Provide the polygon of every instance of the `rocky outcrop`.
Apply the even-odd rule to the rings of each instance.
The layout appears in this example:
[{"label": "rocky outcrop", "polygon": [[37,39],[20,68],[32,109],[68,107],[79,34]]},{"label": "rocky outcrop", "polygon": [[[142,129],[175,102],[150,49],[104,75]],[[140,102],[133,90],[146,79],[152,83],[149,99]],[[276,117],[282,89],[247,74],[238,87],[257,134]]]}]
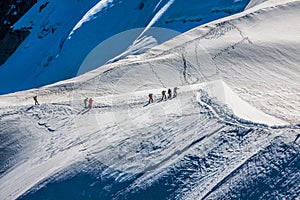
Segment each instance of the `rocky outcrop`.
[{"label": "rocky outcrop", "polygon": [[8,0],[4,1],[0,1],[0,65],[2,65],[17,48],[22,42],[29,34],[29,29],[16,30],[12,31],[12,28],[13,24],[19,20],[36,2],[37,4],[37,0]]},{"label": "rocky outcrop", "polygon": [[9,32],[11,26],[25,14],[36,2],[37,4],[37,0],[6,0],[4,1],[0,1],[0,41],[4,38],[7,32]]},{"label": "rocky outcrop", "polygon": [[18,47],[25,39],[30,33],[30,31],[26,29],[22,29],[22,30],[9,31],[2,40],[1,42],[0,40],[0,65],[4,64],[9,57],[13,54]]}]

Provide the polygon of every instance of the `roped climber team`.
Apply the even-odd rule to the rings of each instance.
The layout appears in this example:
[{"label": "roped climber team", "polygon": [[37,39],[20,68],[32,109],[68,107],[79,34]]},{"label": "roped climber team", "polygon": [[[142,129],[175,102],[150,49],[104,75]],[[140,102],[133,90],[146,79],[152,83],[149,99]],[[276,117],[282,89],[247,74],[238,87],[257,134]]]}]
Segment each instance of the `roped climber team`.
[{"label": "roped climber team", "polygon": [[[172,91],[169,87],[168,92],[168,98],[166,95],[166,91],[164,90],[163,89],[161,93],[162,95],[162,96],[160,100],[161,101],[174,98],[177,97],[177,90],[180,88],[174,87],[173,90],[173,97],[172,95]],[[84,108],[87,109],[91,109],[93,106],[93,102],[95,101],[91,98],[85,98],[83,102],[84,102]],[[149,104],[150,104],[154,102],[153,95],[153,93],[149,93],[148,97],[149,97],[148,105]],[[37,96],[33,96],[34,101],[35,105],[39,105],[39,103],[37,99]]]},{"label": "roped climber team", "polygon": [[84,101],[84,107],[90,109],[92,108],[94,100],[91,98],[85,98]]},{"label": "roped climber team", "polygon": [[[179,89],[178,87],[174,87],[173,90],[173,94],[172,96],[172,91],[170,87],[167,92],[168,92],[168,98],[166,95],[166,90],[162,90],[161,94],[162,96],[160,100],[161,101],[174,98],[177,97],[177,90]],[[148,98],[149,96],[149,99],[148,104],[153,103],[154,99],[153,101],[153,93],[149,93]]]}]

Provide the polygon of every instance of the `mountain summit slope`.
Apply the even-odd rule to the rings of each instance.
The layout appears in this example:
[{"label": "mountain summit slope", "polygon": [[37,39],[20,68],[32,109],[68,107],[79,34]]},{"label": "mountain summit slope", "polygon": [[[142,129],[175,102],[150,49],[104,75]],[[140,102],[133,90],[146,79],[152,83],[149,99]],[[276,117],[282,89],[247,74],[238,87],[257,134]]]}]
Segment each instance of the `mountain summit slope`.
[{"label": "mountain summit slope", "polygon": [[31,30],[31,34],[28,37],[19,47],[13,55],[0,68],[0,94],[8,93],[37,87],[74,77],[76,76],[81,65],[90,52],[101,43],[113,36],[122,32],[139,28],[117,44],[113,43],[100,51],[98,57],[99,59],[93,67],[97,68],[124,51],[143,33],[151,28],[156,27],[164,28],[170,30],[169,33],[159,33],[158,36],[151,36],[158,39],[152,45],[163,42],[179,34],[204,23],[242,11],[246,6],[249,0],[243,0],[239,1],[229,0],[215,1],[211,2],[194,0],[187,1],[181,0],[156,0],[152,1],[146,0],[93,0],[89,1],[57,0],[41,0],[23,17],[13,26],[17,29],[25,28]]},{"label": "mountain summit slope", "polygon": [[[77,90],[89,90],[99,94],[117,94],[131,92],[133,86],[140,90],[179,85],[185,85],[222,79],[243,99],[265,112],[292,123],[299,122],[299,89],[299,60],[298,56],[299,50],[299,27],[295,25],[299,19],[299,15],[295,14],[299,11],[298,1],[269,1],[234,16],[225,18],[196,28],[190,31],[151,49],[145,54],[130,57],[115,63],[109,64],[77,78],[57,84],[59,88],[64,87]],[[55,89],[56,84],[46,88]]]}]

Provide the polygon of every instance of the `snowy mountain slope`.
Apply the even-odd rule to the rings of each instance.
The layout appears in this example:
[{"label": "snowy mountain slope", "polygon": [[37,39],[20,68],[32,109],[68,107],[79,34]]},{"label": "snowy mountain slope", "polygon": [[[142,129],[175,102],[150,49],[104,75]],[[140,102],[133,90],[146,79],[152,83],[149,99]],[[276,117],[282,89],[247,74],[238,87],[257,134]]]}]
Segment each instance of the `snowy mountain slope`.
[{"label": "snowy mountain slope", "polygon": [[[66,169],[82,171],[81,167],[73,169],[72,165],[86,160],[91,167],[96,163],[100,162],[106,168],[101,172],[104,179],[112,177],[118,183],[133,181],[128,187],[115,196],[120,198],[127,195],[133,195],[131,191],[151,185],[151,181],[159,178],[158,174],[162,173],[171,166],[180,161],[191,151],[196,151],[196,156],[203,156],[210,160],[212,151],[217,156],[227,157],[226,161],[214,161],[223,167],[210,166],[202,176],[206,177],[207,188],[202,186],[202,195],[211,187],[218,183],[219,178],[223,177],[225,172],[230,173],[238,166],[246,162],[251,156],[255,155],[277,137],[285,137],[286,129],[271,128],[242,121],[230,115],[222,116],[222,108],[216,104],[211,107],[206,106],[203,91],[208,87],[220,84],[216,83],[206,84],[190,87],[183,87],[178,98],[157,103],[144,108],[145,101],[144,97],[149,91],[136,92],[124,95],[117,95],[100,97],[95,99],[97,103],[91,111],[83,109],[81,101],[74,100],[58,103],[48,103],[37,107],[23,106],[15,113],[7,114],[20,116],[31,121],[32,125],[27,123],[27,131],[35,142],[35,148],[30,151],[30,157],[20,156],[21,162],[10,171],[3,174],[0,180],[2,199],[13,199],[40,183],[46,184],[48,178],[61,179]],[[222,144],[223,137],[230,136],[233,147]],[[241,137],[247,141],[237,148],[234,141]],[[296,131],[289,130],[290,140],[296,136]],[[197,90],[201,95],[200,104],[196,103]],[[9,123],[5,115],[1,122]],[[57,177],[53,175],[60,172],[63,174]],[[158,96],[160,90],[152,91]],[[220,149],[215,144],[222,143]],[[19,120],[22,125],[26,123]],[[30,198],[43,198],[34,196]],[[29,142],[32,146],[34,142]]]},{"label": "snowy mountain slope", "polygon": [[[82,78],[83,84],[77,83],[75,87],[92,90],[102,93],[119,93],[131,91],[132,84],[137,86],[136,90],[154,88],[158,85],[162,87],[191,84],[204,81],[214,80],[222,78],[240,97],[264,112],[293,123],[299,122],[300,111],[299,86],[299,38],[299,27],[295,25],[299,19],[299,1],[290,1],[286,3],[281,2],[276,6],[264,7],[256,11],[252,9],[237,15],[193,30],[152,49],[148,53],[109,65],[102,69],[98,69]],[[95,82],[99,87],[95,88]]]},{"label": "snowy mountain slope", "polygon": [[[1,169],[0,182],[0,199],[14,199],[23,195],[21,199],[99,198],[104,199],[182,199],[279,198],[294,199],[299,198],[299,109],[298,37],[299,27],[295,25],[299,18],[299,1],[270,1],[268,5],[254,7],[242,13],[194,29],[152,49],[143,55],[135,56],[107,65],[76,78],[37,89],[1,96],[1,137],[10,134],[8,126],[19,128],[3,146],[13,144],[15,152],[3,156],[7,164]],[[180,86],[178,97],[167,101],[158,102],[162,88]],[[96,106],[90,111],[83,109],[83,101],[84,97],[94,97]],[[155,103],[144,107],[149,92],[155,95]],[[33,94],[38,94],[42,106],[31,106]]]},{"label": "snowy mountain slope", "polygon": [[[180,33],[210,21],[242,11],[248,3],[248,0],[234,1],[212,1],[212,2],[193,0],[188,1],[178,0],[164,0],[160,1],[136,0],[106,0],[78,1],[66,0],[62,1],[54,0],[41,0],[19,21],[15,24],[15,28],[19,29],[23,27],[31,27],[31,33],[28,37],[0,69],[0,92],[1,94],[34,88],[76,76],[78,71],[86,56],[98,45],[109,38],[122,32],[137,28],[142,28],[134,31],[131,37],[126,37],[122,42],[110,44],[105,48],[100,50],[100,54],[91,69],[101,66],[106,62],[124,51],[137,39],[150,36],[155,37],[152,46],[165,41]],[[171,30],[152,36],[151,27],[157,27],[169,29]],[[42,5],[46,6],[40,11]],[[102,57],[101,52],[105,52]],[[17,70],[19,74],[14,74]],[[110,53],[107,55],[108,48]]]}]

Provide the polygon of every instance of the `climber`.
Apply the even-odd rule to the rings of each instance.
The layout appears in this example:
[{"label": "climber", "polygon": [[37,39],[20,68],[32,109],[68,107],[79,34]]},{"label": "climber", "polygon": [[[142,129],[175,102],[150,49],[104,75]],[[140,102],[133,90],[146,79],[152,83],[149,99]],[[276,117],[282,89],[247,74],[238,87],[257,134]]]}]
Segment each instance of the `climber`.
[{"label": "climber", "polygon": [[37,99],[37,96],[34,96],[33,98],[35,102],[35,105],[40,105]]},{"label": "climber", "polygon": [[91,97],[89,100],[89,109],[91,109],[94,101]]},{"label": "climber", "polygon": [[149,96],[149,100],[148,104],[153,103],[153,94],[151,93],[147,96]]},{"label": "climber", "polygon": [[172,91],[169,87],[168,92],[168,99],[171,99],[172,97]]},{"label": "climber", "polygon": [[173,97],[174,99],[177,95],[177,93],[178,87],[174,87],[173,92]]},{"label": "climber", "polygon": [[84,100],[84,107],[87,108],[88,106],[88,100],[90,99],[86,98]]},{"label": "climber", "polygon": [[166,101],[166,91],[164,89],[162,92],[162,96],[161,101],[165,99]]}]

